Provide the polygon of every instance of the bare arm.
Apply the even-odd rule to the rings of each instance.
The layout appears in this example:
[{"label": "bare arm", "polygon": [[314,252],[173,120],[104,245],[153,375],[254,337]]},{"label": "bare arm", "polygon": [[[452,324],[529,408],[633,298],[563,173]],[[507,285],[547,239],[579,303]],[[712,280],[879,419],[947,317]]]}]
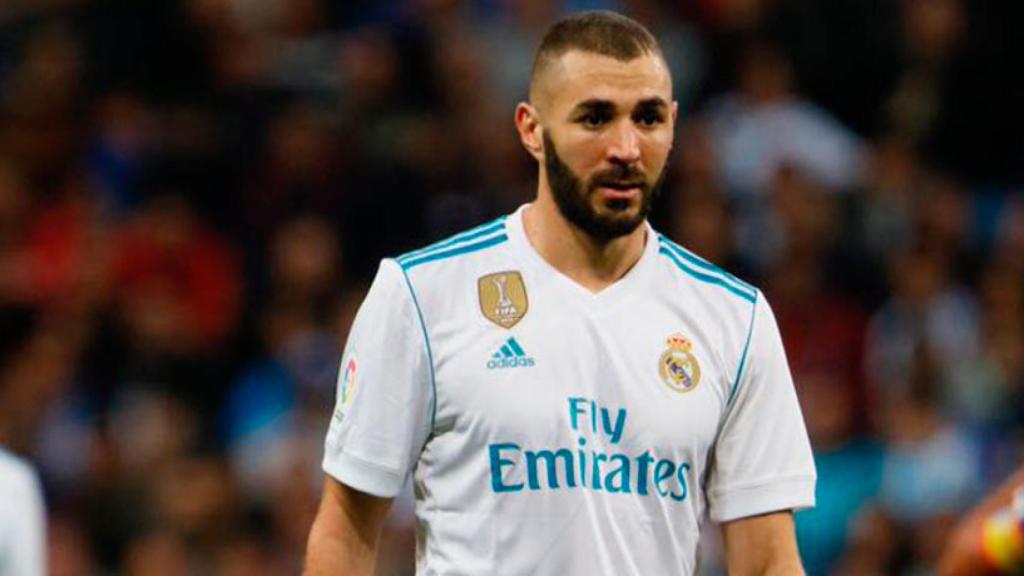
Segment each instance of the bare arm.
[{"label": "bare arm", "polygon": [[383,524],[391,503],[391,499],[377,497],[350,488],[328,476],[326,481],[320,506],[308,540],[305,571],[306,576],[350,575],[355,576],[373,576],[378,546]]},{"label": "bare arm", "polygon": [[796,542],[793,515],[789,510],[731,521],[722,525],[728,571],[731,576],[803,576],[804,572],[801,563]]},{"label": "bare arm", "polygon": [[993,573],[993,567],[991,561],[985,558],[983,542],[983,531],[986,522],[1002,508],[1010,505],[1015,490],[1024,485],[1024,467],[1021,467],[992,494],[972,510],[957,526],[946,547],[940,560],[938,573],[943,576],[957,576]]}]

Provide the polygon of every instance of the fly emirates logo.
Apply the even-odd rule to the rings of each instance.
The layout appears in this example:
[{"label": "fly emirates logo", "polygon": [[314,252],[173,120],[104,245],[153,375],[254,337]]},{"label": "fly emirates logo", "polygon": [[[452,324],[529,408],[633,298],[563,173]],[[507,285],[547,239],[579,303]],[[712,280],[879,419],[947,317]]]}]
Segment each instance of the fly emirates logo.
[{"label": "fly emirates logo", "polygon": [[488,445],[491,487],[495,493],[569,489],[579,489],[645,496],[652,495],[681,502],[687,498],[687,475],[691,464],[658,457],[648,449],[639,454],[627,454],[613,450],[601,451],[588,444],[588,435],[591,439],[604,438],[611,447],[618,446],[626,431],[627,413],[625,409],[610,409],[586,398],[570,397],[567,402],[569,425],[579,435],[576,447],[525,447],[515,443],[496,443]]}]

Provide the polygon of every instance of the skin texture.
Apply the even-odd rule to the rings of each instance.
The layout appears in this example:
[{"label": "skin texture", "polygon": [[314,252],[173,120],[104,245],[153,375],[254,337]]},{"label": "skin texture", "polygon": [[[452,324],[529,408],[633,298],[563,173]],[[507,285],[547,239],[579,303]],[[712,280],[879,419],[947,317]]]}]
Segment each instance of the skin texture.
[{"label": "skin texture", "polygon": [[348,575],[357,576],[372,576],[374,572],[381,531],[392,500],[373,496],[350,488],[329,477],[325,481],[321,503],[308,540],[304,576]]},{"label": "skin texture", "polygon": [[554,144],[561,163],[587,187],[619,173],[640,174],[646,187],[653,189],[664,169],[672,145],[677,106],[672,100],[670,75],[663,59],[659,55],[648,54],[627,62],[592,53],[569,51],[542,68],[535,79],[531,103],[521,103],[516,110],[516,125],[523,146],[538,162],[538,183],[537,198],[525,215],[526,232],[534,248],[557,269],[592,292],[598,292],[622,277],[638,260],[645,244],[645,229],[638,225],[643,221],[645,202],[640,190],[631,197],[609,199],[601,187],[589,191],[586,203],[596,217],[615,223],[631,222],[636,224],[630,232],[611,238],[594,237],[565,217],[556,202],[548,172],[545,140]]},{"label": "skin texture", "polygon": [[725,545],[728,573],[732,576],[791,576],[804,575],[796,541],[793,515],[789,510],[732,521],[722,525],[723,540]]}]

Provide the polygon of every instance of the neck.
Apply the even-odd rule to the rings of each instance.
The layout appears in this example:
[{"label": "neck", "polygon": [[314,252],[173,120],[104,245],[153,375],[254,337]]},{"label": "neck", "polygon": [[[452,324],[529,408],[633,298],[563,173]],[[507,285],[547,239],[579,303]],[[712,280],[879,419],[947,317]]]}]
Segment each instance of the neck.
[{"label": "neck", "polygon": [[646,227],[642,225],[629,234],[609,241],[597,241],[564,218],[549,192],[542,190],[534,203],[529,206],[524,215],[524,231],[530,243],[543,259],[563,274],[592,292],[597,292],[609,286],[624,276],[639,260],[643,253],[646,240]]}]

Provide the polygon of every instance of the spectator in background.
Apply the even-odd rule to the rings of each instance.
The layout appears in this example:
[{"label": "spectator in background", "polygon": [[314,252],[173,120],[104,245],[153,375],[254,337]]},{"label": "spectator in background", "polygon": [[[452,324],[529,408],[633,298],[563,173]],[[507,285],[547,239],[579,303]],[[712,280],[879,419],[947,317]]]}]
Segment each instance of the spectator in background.
[{"label": "spectator in background", "polygon": [[885,407],[884,437],[890,446],[883,465],[880,506],[905,535],[903,544],[908,547],[912,564],[929,567],[936,562],[955,519],[978,494],[980,486],[977,470],[977,449],[944,413],[941,399],[939,373],[942,365],[934,361],[925,348],[917,348],[904,392]]},{"label": "spectator in background", "polygon": [[825,111],[797,95],[791,65],[781,50],[765,42],[753,40],[747,44],[742,54],[736,91],[711,100],[704,111],[719,162],[719,167],[727,190],[733,197],[764,197],[771,180],[783,164],[792,166],[834,191],[845,191],[859,184],[864,161],[864,146],[857,137]]},{"label": "spectator in background", "polygon": [[920,182],[923,177],[923,171],[918,154],[912,142],[899,134],[887,134],[873,143],[869,162],[866,168],[858,235],[863,243],[863,248],[872,258],[881,261],[894,251],[909,245],[914,237],[914,220],[917,207],[915,203]]},{"label": "spectator in background", "polygon": [[[278,228],[269,249],[271,285],[259,323],[263,340],[264,353],[246,369],[228,392],[223,419],[226,441],[234,464],[241,473],[247,494],[262,504],[272,505],[272,490],[282,479],[290,477],[297,464],[309,471],[305,458],[315,463],[319,459],[321,425],[315,417],[317,407],[331,399],[337,374],[337,351],[341,349],[340,339],[330,321],[338,307],[341,257],[337,238],[324,220],[314,216],[304,216],[287,221]],[[314,487],[312,480],[302,486]]]},{"label": "spectator in background", "polygon": [[112,379],[132,386],[170,391],[204,412],[219,402],[217,389],[209,384],[226,365],[219,353],[235,329],[240,306],[241,280],[238,254],[228,240],[202,222],[189,204],[180,196],[160,194],[155,196],[116,231],[112,271],[114,286],[113,311],[123,357],[108,359]]},{"label": "spectator in background", "polygon": [[933,130],[942,104],[942,87],[951,68],[950,62],[962,37],[966,22],[965,8],[961,0],[901,0],[904,48],[903,69],[886,104],[888,123],[896,132],[913,141],[920,142]]},{"label": "spectator in background", "polygon": [[834,383],[832,373],[824,367],[814,370],[793,368],[815,456],[815,463],[820,479],[815,509],[796,513],[797,535],[807,573],[813,575],[836,574],[846,549],[854,538],[857,523],[877,499],[881,487],[884,446],[864,431],[864,424],[855,418],[859,411],[852,387]]},{"label": "spectator in background", "polygon": [[839,268],[846,261],[839,249],[841,217],[836,197],[794,166],[781,166],[772,181],[769,200],[777,232],[774,245],[763,252],[765,269],[764,292],[773,303],[798,395],[802,401],[820,480],[816,508],[797,513],[797,533],[808,574],[833,574],[852,533],[857,518],[878,494],[881,483],[883,448],[870,437],[874,429],[871,418],[875,411],[863,379],[863,336],[867,315],[857,302],[835,288]]},{"label": "spectator in background", "polygon": [[916,352],[922,346],[929,350],[938,365],[936,377],[944,380],[956,372],[962,364],[974,362],[979,350],[979,325],[977,304],[971,291],[953,279],[948,256],[941,253],[910,250],[892,256],[889,265],[889,274],[892,284],[892,295],[872,317],[868,328],[866,359],[870,386],[883,402],[906,394],[909,382],[905,375],[911,373]]},{"label": "spectator in background", "polygon": [[976,447],[945,413],[942,406],[939,375],[941,368],[924,346],[919,345],[914,352],[906,383],[884,405],[883,437],[888,447],[883,463],[881,487],[875,508],[865,513],[860,520],[866,523],[848,551],[845,561],[850,574],[895,572],[900,573],[915,573],[935,565],[955,520],[978,494],[981,486],[978,475]]},{"label": "spectator in background", "polygon": [[670,202],[672,211],[668,230],[671,237],[702,257],[726,269],[742,273],[742,262],[737,261],[733,216],[717,170],[717,159],[705,125],[699,121],[682,122],[679,132],[680,145],[671,162],[667,189],[671,191]]}]

